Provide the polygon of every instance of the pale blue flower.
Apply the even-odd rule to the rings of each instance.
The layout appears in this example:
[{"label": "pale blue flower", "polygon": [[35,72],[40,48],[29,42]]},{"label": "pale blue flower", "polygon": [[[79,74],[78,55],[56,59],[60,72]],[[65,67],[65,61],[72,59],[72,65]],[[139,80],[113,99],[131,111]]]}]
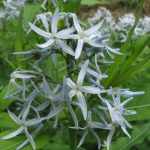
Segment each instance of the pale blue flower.
[{"label": "pale blue flower", "polygon": [[77,47],[75,51],[75,59],[78,59],[80,56],[82,51],[83,45],[84,43],[88,43],[90,45],[94,47],[101,47],[101,45],[93,40],[91,37],[96,32],[102,27],[103,23],[103,21],[102,21],[96,25],[84,31],[81,27],[78,18],[77,20],[77,16],[74,14],[72,14],[73,19],[74,23],[75,26],[78,34],[73,38],[77,39],[76,38],[78,39]]},{"label": "pale blue flower", "polygon": [[[39,28],[33,24],[31,23],[29,23],[29,25],[31,28],[33,30],[38,34],[44,37],[45,37],[46,41],[44,44],[37,44],[38,47],[43,48],[49,48],[47,47],[54,45],[52,44],[56,44],[58,46],[64,51],[69,54],[74,56],[74,52],[71,47],[69,47],[65,41],[62,39],[66,39],[67,36],[69,40],[71,38],[70,36],[75,30],[74,28],[70,28],[64,29],[58,32],[58,27],[59,15],[59,11],[60,10],[56,9],[54,14],[52,18],[51,29],[51,33],[47,31],[45,31]],[[45,22],[44,24],[46,25],[44,25],[47,29],[47,26]],[[45,21],[47,21],[46,19]]]},{"label": "pale blue flower", "polygon": [[41,123],[42,119],[38,119],[36,118],[28,120],[26,120],[28,114],[30,110],[31,104],[30,102],[29,102],[21,118],[21,119],[14,114],[10,111],[8,109],[8,112],[10,116],[15,122],[16,123],[20,126],[17,130],[1,138],[4,139],[9,139],[14,137],[22,133],[23,132],[24,132],[28,140],[32,146],[33,149],[36,150],[36,146],[34,141],[32,137],[29,133],[28,131],[28,127],[35,125],[37,125]]},{"label": "pale blue flower", "polygon": [[117,126],[119,126],[117,125],[121,126],[122,129],[125,134],[130,138],[130,136],[126,129],[126,127],[131,128],[132,128],[132,127],[123,116],[126,115],[132,115],[136,114],[136,112],[132,110],[128,110],[124,108],[125,105],[132,100],[133,100],[133,97],[131,97],[126,100],[122,102],[121,103],[120,97],[121,99],[120,95],[120,91],[118,91],[117,94],[116,98],[113,92],[111,93],[113,94],[111,94],[113,102],[106,100],[108,99],[103,99],[103,101],[106,105],[108,107],[99,106],[99,108],[104,110],[108,110],[109,113],[113,124]]},{"label": "pale blue flower", "polygon": [[101,142],[99,137],[98,134],[93,130],[96,129],[103,129],[108,130],[109,128],[103,124],[99,122],[96,122],[92,120],[91,111],[88,111],[87,119],[86,122],[85,127],[81,128],[82,127],[75,128],[77,127],[69,127],[71,128],[79,130],[78,129],[84,130],[84,132],[77,147],[79,148],[83,143],[85,140],[86,136],[90,133],[92,133],[92,134],[96,139],[98,143],[98,149],[100,150],[101,146]]},{"label": "pale blue flower", "polygon": [[84,78],[86,74],[89,61],[88,59],[82,66],[80,71],[78,75],[77,82],[78,83],[74,83],[70,78],[67,78],[67,83],[68,85],[71,89],[69,93],[69,97],[71,98],[75,96],[76,95],[78,99],[78,101],[80,105],[85,121],[87,117],[87,106],[86,101],[83,94],[81,93],[97,94],[101,93],[101,90],[98,88],[91,86],[82,86],[82,84],[84,80]]},{"label": "pale blue flower", "polygon": [[[12,84],[13,86],[17,91],[22,91],[22,89],[24,93],[25,92],[26,86],[26,81],[33,79],[31,78],[36,78],[35,73],[34,71],[28,70],[17,70],[13,72],[13,74],[12,72],[10,76],[11,78],[9,83],[7,92],[5,97],[9,97],[10,92],[10,88]],[[18,83],[17,82],[18,79],[22,80],[23,85],[22,85]]]}]

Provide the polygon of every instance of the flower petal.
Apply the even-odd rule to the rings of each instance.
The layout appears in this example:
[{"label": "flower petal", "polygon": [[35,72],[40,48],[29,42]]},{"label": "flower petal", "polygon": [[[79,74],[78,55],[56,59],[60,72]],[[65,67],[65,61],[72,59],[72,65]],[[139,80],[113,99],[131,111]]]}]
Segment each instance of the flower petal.
[{"label": "flower petal", "polygon": [[84,41],[81,39],[79,39],[77,45],[77,47],[75,51],[75,59],[78,59],[80,57],[82,50]]},{"label": "flower petal", "polygon": [[115,132],[115,127],[112,127],[110,130],[110,131],[107,137],[106,144],[107,150],[111,149],[110,148],[110,146],[112,139],[112,138]]},{"label": "flower petal", "polygon": [[69,87],[71,88],[75,88],[76,86],[76,84],[69,78],[67,78],[66,82]]},{"label": "flower petal", "polygon": [[75,33],[75,28],[73,27],[71,28],[64,29],[58,32],[57,35],[69,35],[73,33],[74,31]]},{"label": "flower petal", "polygon": [[71,55],[74,56],[74,52],[71,47],[70,47],[62,40],[58,39],[57,42],[59,46],[60,46],[62,50]]},{"label": "flower petal", "polygon": [[53,39],[49,39],[48,41],[43,44],[35,44],[39,47],[42,48],[46,48],[50,46],[54,43],[54,40]]},{"label": "flower petal", "polygon": [[82,66],[80,71],[78,75],[77,84],[81,86],[83,82],[86,72],[88,66],[89,60],[86,60],[84,64]]},{"label": "flower petal", "polygon": [[83,143],[88,133],[88,129],[86,129],[83,134],[82,138],[80,140],[79,144],[77,146],[78,149]]},{"label": "flower petal", "polygon": [[72,98],[76,93],[76,91],[74,90],[70,90],[69,94],[69,98]]},{"label": "flower petal", "polygon": [[100,138],[99,137],[95,131],[93,130],[92,129],[92,133],[97,140],[98,144],[98,149],[100,150],[102,145],[101,144]]},{"label": "flower petal", "polygon": [[8,108],[8,113],[9,115],[13,120],[14,121],[18,124],[21,124],[21,120],[14,114],[10,111],[9,110]]},{"label": "flower petal", "polygon": [[4,139],[9,139],[14,137],[21,133],[24,129],[24,127],[22,125],[20,128],[13,132],[1,138]]},{"label": "flower petal", "polygon": [[99,30],[102,26],[104,22],[104,20],[103,20],[97,24],[94,26],[93,26],[87,30],[85,32],[86,35],[88,36],[94,33]]},{"label": "flower petal", "polygon": [[78,101],[81,107],[82,115],[83,113],[84,120],[86,120],[87,116],[87,105],[84,97],[82,93],[81,92],[77,92],[76,95],[77,95]]},{"label": "flower petal", "polygon": [[25,128],[25,134],[30,143],[31,143],[33,150],[36,150],[36,146],[34,141],[32,137],[27,130],[27,128]]},{"label": "flower petal", "polygon": [[29,25],[33,31],[34,31],[38,34],[44,37],[50,38],[51,37],[51,33],[49,33],[39,28],[33,24],[29,22]]},{"label": "flower petal", "polygon": [[68,108],[69,106],[69,111],[73,119],[75,127],[78,128],[78,121],[75,113],[71,105],[69,103]]},{"label": "flower petal", "polygon": [[130,138],[131,138],[130,134],[128,132],[125,127],[121,126],[122,129],[125,134]]},{"label": "flower petal", "polygon": [[57,8],[54,13],[52,18],[51,31],[53,33],[57,33],[57,29],[59,17],[59,9]]},{"label": "flower petal", "polygon": [[95,94],[103,93],[105,91],[103,91],[98,88],[90,86],[82,86],[82,91],[86,93]]},{"label": "flower petal", "polygon": [[75,26],[78,33],[82,32],[81,25],[80,27],[79,21],[76,15],[76,14],[71,15],[73,16],[73,21]]}]

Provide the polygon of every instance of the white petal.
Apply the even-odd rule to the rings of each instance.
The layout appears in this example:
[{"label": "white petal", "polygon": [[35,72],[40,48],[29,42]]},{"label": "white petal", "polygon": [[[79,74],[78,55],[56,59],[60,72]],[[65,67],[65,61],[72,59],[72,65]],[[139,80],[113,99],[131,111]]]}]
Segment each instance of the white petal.
[{"label": "white petal", "polygon": [[81,107],[81,108],[83,115],[85,121],[87,117],[87,105],[84,97],[82,93],[80,92],[75,93],[77,94],[78,101]]},{"label": "white petal", "polygon": [[34,141],[31,135],[28,133],[27,128],[25,128],[25,132],[26,136],[31,144],[33,149],[34,150],[36,150],[36,146]]},{"label": "white petal", "polygon": [[56,33],[57,31],[58,22],[59,18],[59,9],[57,8],[54,13],[52,19],[51,31],[52,33]]},{"label": "white petal", "polygon": [[78,21],[77,17],[74,13],[73,15],[73,21],[77,31],[78,31],[78,33],[82,32],[81,25],[80,27],[79,20]]},{"label": "white petal", "polygon": [[97,122],[92,122],[94,121],[90,122],[89,123],[94,130],[94,128],[97,129],[109,129],[107,125]]},{"label": "white petal", "polygon": [[66,83],[67,81],[67,85],[71,88],[75,88],[76,86],[76,84],[69,78],[67,78]]},{"label": "white petal", "polygon": [[39,16],[42,21],[43,24],[47,32],[49,32],[49,25],[45,14],[40,14]]},{"label": "white petal", "polygon": [[98,43],[97,43],[90,39],[86,40],[85,42],[94,47],[104,47]]},{"label": "white petal", "polygon": [[121,102],[121,106],[124,106],[125,105],[132,100],[133,100],[133,97],[131,97],[129,98],[122,103]]},{"label": "white petal", "polygon": [[65,39],[63,40],[68,39],[78,39],[79,37],[79,36],[75,34],[71,34],[65,35],[66,34],[59,35],[61,34],[57,34],[54,36],[60,39]]},{"label": "white petal", "polygon": [[78,128],[78,121],[75,113],[71,105],[69,103],[68,108],[69,106],[69,111],[73,119],[75,127]]},{"label": "white petal", "polygon": [[30,110],[31,104],[32,101],[30,101],[29,103],[28,101],[28,105],[24,108],[26,108],[24,112],[23,113],[22,119],[24,123],[24,121],[25,121],[28,114]]},{"label": "white petal", "polygon": [[99,137],[93,129],[92,132],[92,133],[97,140],[98,144],[98,149],[100,150],[101,148],[101,142]]},{"label": "white petal", "polygon": [[102,92],[105,92],[103,91],[102,91],[98,88],[90,86],[82,86],[82,91],[86,93],[94,94],[98,94]]},{"label": "white petal", "polygon": [[69,98],[72,98],[76,93],[76,91],[75,90],[71,90],[68,95],[69,95]]},{"label": "white petal", "polygon": [[34,24],[30,23],[29,24],[29,25],[31,28],[33,30],[38,34],[44,37],[50,38],[51,36],[51,34],[35,26]]},{"label": "white petal", "polygon": [[77,84],[81,86],[83,82],[86,72],[88,66],[89,60],[86,60],[84,64],[82,66],[80,71],[78,75]]},{"label": "white petal", "polygon": [[130,134],[128,132],[125,127],[121,126],[122,129],[125,134],[130,138],[131,138]]},{"label": "white petal", "polygon": [[81,39],[79,39],[77,45],[77,47],[75,51],[75,59],[78,59],[80,57],[82,50],[84,41]]},{"label": "white petal", "polygon": [[132,110],[123,110],[123,115],[132,115],[136,114],[136,111]]},{"label": "white petal", "polygon": [[110,48],[109,46],[105,47],[110,51],[116,54],[122,55],[121,54],[123,53],[120,53],[118,48]]},{"label": "white petal", "polygon": [[58,106],[53,110],[45,117],[42,119],[46,118],[44,119],[49,119],[57,115],[62,111],[65,106],[64,102],[63,104],[61,104]]},{"label": "white petal", "polygon": [[74,56],[74,52],[71,47],[70,47],[62,40],[57,40],[58,45],[60,46],[62,50],[71,55]]},{"label": "white petal", "polygon": [[104,22],[104,20],[100,22],[94,26],[85,31],[85,33],[87,36],[92,34],[99,30],[103,24]]},{"label": "white petal", "polygon": [[126,119],[119,113],[118,116],[119,114],[120,121],[122,118],[122,120],[125,124],[127,126],[130,128],[131,128],[133,127],[129,124],[131,123],[128,123]]},{"label": "white petal", "polygon": [[104,101],[107,105],[109,112],[110,115],[113,123],[119,123],[119,120],[117,115],[112,107],[107,100],[105,101]]},{"label": "white petal", "polygon": [[22,125],[20,128],[13,132],[1,138],[4,139],[9,139],[14,137],[21,133],[24,129],[24,127]]},{"label": "white petal", "polygon": [[100,75],[95,71],[89,68],[87,68],[87,72],[95,77],[99,79],[100,77]]},{"label": "white petal", "polygon": [[88,133],[88,132],[87,128],[84,132],[82,137],[78,145],[77,146],[78,149],[83,143]]},{"label": "white petal", "polygon": [[74,31],[75,33],[75,28],[73,27],[71,28],[64,29],[58,32],[57,35],[69,35],[73,33]]},{"label": "white petal", "polygon": [[39,118],[36,118],[26,121],[26,125],[29,126],[38,125],[36,124],[42,123],[40,122],[44,120],[44,118],[38,119]]},{"label": "white petal", "polygon": [[8,113],[9,115],[13,120],[14,121],[18,124],[21,124],[21,120],[14,114],[10,111],[9,110],[8,108]]},{"label": "white petal", "polygon": [[110,130],[109,135],[108,133],[106,144],[107,150],[111,149],[110,148],[110,146],[112,139],[112,138],[115,132],[115,127],[112,127]]},{"label": "white petal", "polygon": [[43,44],[35,44],[39,47],[42,48],[46,48],[50,46],[54,43],[54,40],[53,39],[49,39],[48,41]]},{"label": "white petal", "polygon": [[49,100],[47,101],[46,101],[38,106],[37,108],[36,106],[36,110],[39,111],[43,110],[49,106],[50,102]]}]

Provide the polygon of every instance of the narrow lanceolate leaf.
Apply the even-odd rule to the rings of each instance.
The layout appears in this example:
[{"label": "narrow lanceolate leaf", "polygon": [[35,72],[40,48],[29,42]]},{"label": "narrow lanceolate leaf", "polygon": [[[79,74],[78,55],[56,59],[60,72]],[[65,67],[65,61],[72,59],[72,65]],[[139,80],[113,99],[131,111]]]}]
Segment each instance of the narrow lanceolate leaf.
[{"label": "narrow lanceolate leaf", "polygon": [[[126,42],[125,42],[121,48],[120,52],[124,54],[122,55],[120,55],[116,56],[114,62],[109,69],[108,73],[108,77],[107,80],[105,80],[104,86],[106,87],[110,87],[109,86],[114,84],[115,83],[111,83],[116,79],[118,79],[118,74],[120,71],[121,69],[122,71],[122,64],[124,64],[126,60],[127,55],[128,57],[129,51],[133,50],[131,48],[132,35],[133,37],[134,30],[138,22],[141,15],[142,10],[144,2],[144,0],[142,0],[140,4],[139,2],[139,8],[138,6],[137,13],[138,11],[137,15],[134,25],[130,30],[128,34]],[[121,82],[118,82],[119,83],[114,85],[116,86],[117,85]]]},{"label": "narrow lanceolate leaf", "polygon": [[[24,37],[23,24],[22,17],[22,13],[21,11],[20,15],[17,25],[16,29],[17,33],[16,31],[15,47],[15,52],[16,52],[24,51]],[[20,63],[20,59],[23,57],[21,56],[16,56],[16,60],[19,67],[24,67],[25,69],[25,63],[21,62]]]},{"label": "narrow lanceolate leaf", "polygon": [[111,144],[110,149],[111,150],[127,150],[132,149],[132,147],[137,145],[138,144],[143,143],[144,139],[150,134],[150,123],[145,124],[140,126],[135,126],[132,131],[131,135],[131,139],[130,139],[127,137],[119,137],[116,141]]},{"label": "narrow lanceolate leaf", "polygon": [[150,118],[149,112],[150,110],[150,102],[149,100],[150,94],[149,90],[150,92],[150,84],[146,83],[142,83],[144,82],[137,84],[136,87],[137,85],[136,89],[139,90],[141,89],[145,91],[145,94],[140,96],[135,97],[134,101],[130,102],[128,106],[126,108],[130,110],[133,110],[137,112],[134,116],[135,117],[127,116],[126,115],[127,120],[131,121],[144,120],[149,120]]},{"label": "narrow lanceolate leaf", "polygon": [[41,5],[39,4],[34,5],[36,4],[28,4],[30,5],[25,5],[24,9],[23,10],[23,24],[26,29],[27,26],[29,21],[31,21],[35,18],[36,14],[40,11],[41,7]]}]

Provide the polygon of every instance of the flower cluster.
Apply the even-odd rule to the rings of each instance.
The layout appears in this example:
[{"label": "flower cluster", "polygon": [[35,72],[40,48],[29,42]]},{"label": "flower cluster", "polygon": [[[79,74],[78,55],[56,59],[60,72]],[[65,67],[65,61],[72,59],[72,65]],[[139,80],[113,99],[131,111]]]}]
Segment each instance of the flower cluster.
[{"label": "flower cluster", "polygon": [[[103,143],[106,145],[108,150],[114,134],[120,126],[122,130],[127,136],[131,137],[126,129],[132,127],[127,121],[124,116],[129,115],[134,115],[135,111],[126,109],[125,106],[128,102],[132,101],[134,96],[144,94],[144,92],[132,92],[127,89],[113,88],[111,87],[107,89],[104,87],[103,82],[108,76],[104,73],[107,69],[101,71],[100,66],[105,66],[106,69],[107,67],[106,61],[101,63],[101,59],[105,57],[105,51],[111,55],[114,54],[120,54],[118,49],[109,47],[109,36],[101,34],[100,30],[103,26],[104,21],[102,20],[97,24],[89,28],[85,27],[82,22],[78,20],[76,14],[72,13],[60,13],[58,8],[53,14],[48,12],[43,14],[38,14],[34,23],[29,23],[30,28],[28,34],[32,30],[43,38],[44,43],[35,45],[41,50],[33,50],[25,52],[18,52],[14,54],[26,55],[30,56],[23,60],[31,59],[34,54],[39,54],[40,56],[39,62],[48,58],[52,59],[54,58],[49,56],[56,56],[60,54],[66,62],[67,74],[62,76],[62,81],[54,81],[53,77],[47,76],[37,62],[32,65],[33,70],[24,70],[18,69],[11,74],[11,78],[5,98],[12,98],[16,100],[15,104],[17,111],[12,112],[8,109],[9,116],[19,125],[19,128],[13,132],[3,137],[3,139],[9,139],[23,133],[26,135],[27,139],[22,144],[17,147],[17,150],[23,148],[26,144],[30,143],[33,149],[36,150],[36,145],[34,139],[40,131],[44,129],[45,125],[45,122],[50,121],[54,128],[59,127],[59,118],[62,124],[66,124],[67,119],[67,127],[76,130],[78,134],[84,132],[77,147],[79,147],[83,144],[85,139],[88,134],[92,134],[97,141],[98,145],[98,149],[101,149]],[[107,139],[98,133],[105,129],[108,134]],[[62,120],[59,114],[64,112],[69,111]],[[63,25],[59,26],[62,21]],[[40,28],[38,26],[40,22]]]},{"label": "flower cluster", "polygon": [[0,11],[0,28],[1,28],[3,27],[3,23],[5,19],[10,20],[15,18],[19,16],[20,15],[20,11],[22,8],[23,6],[24,8],[25,2],[28,0],[20,0],[22,1],[18,0],[3,0],[3,7]]},{"label": "flower cluster", "polygon": [[[126,39],[127,35],[129,31],[133,26],[135,21],[135,17],[134,14],[131,13],[125,14],[122,16],[117,19],[119,20],[114,19],[112,16],[110,11],[103,7],[100,7],[97,11],[94,16],[88,19],[88,20],[92,26],[93,25],[99,22],[103,19],[105,20],[105,28],[102,29],[102,32],[107,33],[111,32],[115,32],[119,37],[121,42],[124,42]],[[139,22],[135,29],[134,34],[134,38],[136,38],[145,34],[149,32],[150,32],[150,17],[146,16],[144,18],[140,18]],[[118,34],[119,32],[119,36]]]},{"label": "flower cluster", "polygon": [[[6,19],[10,20],[19,17],[21,9],[25,6],[26,3],[30,2],[34,3],[38,3],[38,1],[36,0],[30,0],[32,1],[24,0],[3,0],[3,7],[0,11],[0,28],[4,27],[3,26],[3,20]],[[45,9],[46,9],[45,6],[47,2],[47,0],[43,0],[42,4],[41,5],[42,8]],[[52,0],[53,5],[56,6],[57,6],[57,0]],[[66,2],[65,0],[63,1]]]}]

